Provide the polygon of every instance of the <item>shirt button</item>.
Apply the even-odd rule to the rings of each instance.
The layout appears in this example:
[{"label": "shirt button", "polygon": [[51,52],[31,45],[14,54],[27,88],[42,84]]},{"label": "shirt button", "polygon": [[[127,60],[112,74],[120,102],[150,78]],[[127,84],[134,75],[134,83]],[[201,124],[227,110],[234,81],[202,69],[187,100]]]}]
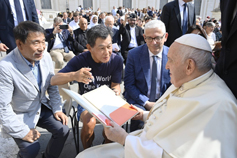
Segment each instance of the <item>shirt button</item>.
[{"label": "shirt button", "polygon": [[38,115],[39,115],[39,112],[35,113]]},{"label": "shirt button", "polygon": [[156,119],[156,116],[151,117],[154,119]]},{"label": "shirt button", "polygon": [[180,90],[181,91],[183,91],[183,87],[181,85]]},{"label": "shirt button", "polygon": [[148,126],[151,126],[151,124],[152,123],[148,122]]}]

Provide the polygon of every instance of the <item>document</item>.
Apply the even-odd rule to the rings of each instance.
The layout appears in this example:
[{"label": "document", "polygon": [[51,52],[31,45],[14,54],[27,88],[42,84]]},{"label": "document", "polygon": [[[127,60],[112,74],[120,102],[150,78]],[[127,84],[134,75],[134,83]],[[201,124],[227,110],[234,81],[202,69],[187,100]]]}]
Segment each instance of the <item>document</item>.
[{"label": "document", "polygon": [[120,96],[116,96],[114,91],[109,88],[108,86],[104,85],[82,95],[81,95],[73,91],[66,89],[62,89],[72,98],[80,105],[84,108],[100,122],[104,125],[106,126],[110,126],[110,121],[116,122],[117,124],[121,126],[136,115],[138,114],[138,112],[136,108],[129,104],[122,98]]},{"label": "document", "polygon": [[118,52],[120,50],[119,45],[118,47],[117,43],[113,43],[112,45],[112,49],[114,52],[115,48],[116,48]]}]

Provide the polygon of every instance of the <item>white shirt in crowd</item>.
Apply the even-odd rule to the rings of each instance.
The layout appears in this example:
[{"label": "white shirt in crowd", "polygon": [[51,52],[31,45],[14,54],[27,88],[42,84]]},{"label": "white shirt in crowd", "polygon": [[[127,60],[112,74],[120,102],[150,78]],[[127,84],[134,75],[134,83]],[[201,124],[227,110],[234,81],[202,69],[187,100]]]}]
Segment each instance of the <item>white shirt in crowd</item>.
[{"label": "white shirt in crowd", "polygon": [[76,21],[74,20],[69,23],[70,28],[71,26],[73,30],[75,30],[79,28],[79,24],[78,26],[79,22],[79,19],[78,22],[74,22]]},{"label": "white shirt in crowd", "polygon": [[[52,50],[57,49],[63,49],[63,47],[64,49],[63,44],[58,36],[58,32],[55,37],[55,41],[53,46],[52,49]],[[62,35],[62,34],[61,33],[61,35]]]},{"label": "white shirt in crowd", "polygon": [[135,27],[130,27],[131,40],[129,45],[128,48],[133,48],[138,46],[136,38]]}]

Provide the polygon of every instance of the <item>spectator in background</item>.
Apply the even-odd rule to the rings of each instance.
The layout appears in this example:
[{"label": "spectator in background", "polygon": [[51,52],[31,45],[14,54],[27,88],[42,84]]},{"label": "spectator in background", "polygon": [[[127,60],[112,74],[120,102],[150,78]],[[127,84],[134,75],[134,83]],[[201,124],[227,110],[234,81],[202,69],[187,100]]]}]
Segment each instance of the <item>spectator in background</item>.
[{"label": "spectator in background", "polygon": [[[116,43],[118,47],[120,47],[120,43],[121,43],[119,31],[118,29],[114,27],[114,21],[115,21],[113,17],[114,16],[106,16],[105,19],[105,26],[106,26],[112,29],[113,34],[112,39],[112,44],[115,44]],[[114,53],[115,53],[121,57],[123,59],[122,55],[121,54],[120,49],[115,48],[113,47],[112,49]]]},{"label": "spectator in background", "polygon": [[103,12],[101,12],[99,16],[98,24],[99,22],[99,24],[103,24],[104,26],[105,18],[105,13]]},{"label": "spectator in background", "polygon": [[117,11],[117,13],[121,16],[123,16],[122,7],[120,6]]},{"label": "spectator in background", "polygon": [[79,28],[79,20],[80,22],[79,14],[77,13],[75,13],[73,14],[74,20],[72,20],[69,24],[69,25],[73,30],[77,30],[75,29]]},{"label": "spectator in background", "polygon": [[72,22],[74,20],[73,16],[74,12],[70,12],[68,13],[68,17]]},{"label": "spectator in background", "polygon": [[116,16],[117,10],[115,6],[113,6],[113,9],[111,11],[112,15],[115,16]]},{"label": "spectator in background", "polygon": [[[125,16],[125,20],[124,20],[122,25],[121,25],[119,30],[121,35],[122,35],[121,50],[122,55],[124,59],[125,65],[126,63],[126,62],[128,51],[134,48],[143,44],[144,44],[143,32],[141,27],[137,26],[136,25],[136,18],[137,18],[136,14],[133,13],[129,15],[127,13]],[[127,18],[129,19],[127,25],[126,22]]]},{"label": "spectator in background", "polygon": [[2,0],[0,2],[0,16],[1,14],[0,21],[0,51],[6,52],[8,53],[16,47],[15,38],[14,40],[13,32],[13,28],[17,26],[20,22],[25,21],[32,21],[38,23],[40,23],[39,22],[35,6],[34,0],[23,1],[21,0],[22,3],[20,5],[20,1],[15,1],[19,3],[14,3],[14,1],[12,0],[11,1],[7,0],[6,1]]},{"label": "spectator in background", "polygon": [[88,24],[90,21],[89,14],[90,16],[90,14],[88,10],[87,10],[85,15],[83,16],[86,20],[87,18]]},{"label": "spectator in background", "polygon": [[166,27],[166,29],[169,35],[165,45],[169,47],[173,42],[176,39],[181,36],[185,34],[189,26],[195,25],[196,23],[196,17],[195,13],[194,4],[191,3],[192,0],[174,0],[164,5],[161,16],[161,20],[165,23]]},{"label": "spectator in background", "polygon": [[152,11],[150,6],[148,6],[147,14],[152,17],[153,17],[153,11]]},{"label": "spectator in background", "polygon": [[69,24],[71,20],[68,16],[67,12],[64,12],[63,14],[63,18],[62,18],[64,23],[67,24]]},{"label": "spectator in background", "polygon": [[74,49],[74,54],[77,55],[83,52],[88,51],[86,44],[87,46],[87,35],[86,37],[87,29],[87,20],[85,18],[81,18],[79,24],[80,28],[77,29],[73,31],[74,37],[73,45]]},{"label": "spectator in background", "polygon": [[60,25],[64,24],[63,23],[62,19],[57,17],[54,20],[54,25],[53,23],[54,28],[50,29],[46,29],[46,40],[48,43],[48,50],[47,50],[50,54],[52,58],[52,59],[55,63],[55,68],[60,69],[62,68],[64,64],[64,60],[67,61],[69,61],[75,56],[73,52],[69,50],[72,50],[72,48],[69,42],[69,41],[73,42],[73,31],[70,25],[68,29],[60,29]]},{"label": "spectator in background", "polygon": [[203,29],[202,29],[200,25],[192,25],[194,26],[190,26],[187,31],[186,34],[187,34],[191,33],[200,35],[206,39],[207,39],[206,35]]},{"label": "spectator in background", "polygon": [[207,22],[205,26],[205,29],[204,30],[206,34],[207,40],[213,50],[214,46],[215,47],[216,36],[214,32],[213,33],[215,25],[213,22]]},{"label": "spectator in background", "polygon": [[94,15],[93,14],[90,20],[90,24],[88,25],[88,29],[89,29],[97,25],[98,25],[98,16]]}]

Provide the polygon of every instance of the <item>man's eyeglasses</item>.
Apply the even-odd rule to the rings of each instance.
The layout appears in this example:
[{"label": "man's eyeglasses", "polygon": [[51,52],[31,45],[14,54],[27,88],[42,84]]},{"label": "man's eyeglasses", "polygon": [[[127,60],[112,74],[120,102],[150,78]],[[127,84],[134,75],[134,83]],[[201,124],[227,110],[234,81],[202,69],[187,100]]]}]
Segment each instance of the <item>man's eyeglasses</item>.
[{"label": "man's eyeglasses", "polygon": [[153,38],[151,37],[145,37],[146,41],[148,42],[152,42],[154,40],[156,42],[160,42],[163,38],[165,34],[165,32],[163,36],[158,36]]}]

